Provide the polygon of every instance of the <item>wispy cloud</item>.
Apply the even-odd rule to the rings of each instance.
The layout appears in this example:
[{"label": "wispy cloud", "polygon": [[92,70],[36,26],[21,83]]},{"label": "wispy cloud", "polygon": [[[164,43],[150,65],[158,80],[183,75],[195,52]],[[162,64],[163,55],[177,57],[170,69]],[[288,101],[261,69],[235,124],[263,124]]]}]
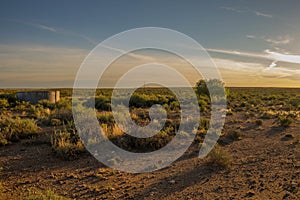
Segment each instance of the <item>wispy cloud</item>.
[{"label": "wispy cloud", "polygon": [[272,18],[273,16],[269,14],[264,13],[257,11],[253,11],[256,16],[259,16],[268,18]]},{"label": "wispy cloud", "polygon": [[246,35],[246,38],[251,39],[255,39],[257,37],[253,35]]},{"label": "wispy cloud", "polygon": [[33,26],[42,30],[44,30],[56,33],[57,31],[55,28],[41,24],[29,23],[27,23]]},{"label": "wispy cloud", "polygon": [[51,26],[39,23],[30,22],[21,20],[7,20],[9,21],[25,25],[33,27],[37,29],[54,33],[59,34],[66,35],[74,37],[77,37],[82,39],[90,43],[90,44],[97,45],[98,43],[94,41],[94,40],[87,36],[86,35],[77,33],[72,31],[66,30],[59,28],[58,28]]},{"label": "wispy cloud", "polygon": [[243,9],[232,7],[222,6],[224,7],[219,7],[222,9],[238,13],[251,13],[256,16],[267,18],[273,18],[273,15],[258,11],[254,10],[247,9]]},{"label": "wispy cloud", "polygon": [[264,37],[261,39],[265,40],[265,41],[275,45],[286,44],[288,44],[294,39],[288,35],[285,36],[279,36],[275,38]]},{"label": "wispy cloud", "polygon": [[222,9],[235,12],[240,13],[248,12],[246,11],[248,10],[244,10],[232,7],[222,6],[224,7],[219,7]]},{"label": "wispy cloud", "polygon": [[205,49],[210,52],[226,54],[240,56],[246,57],[259,58],[265,58],[267,57],[263,54],[247,52],[233,50],[223,49],[219,49],[207,48],[209,49]]},{"label": "wispy cloud", "polygon": [[125,50],[118,48],[106,45],[105,45],[101,43],[100,45],[105,48],[122,54],[127,56],[131,56],[130,57],[142,60],[150,62],[150,61],[154,62],[155,60],[155,58],[150,56],[140,54],[132,52],[126,52]]},{"label": "wispy cloud", "polygon": [[246,38],[251,39],[255,39],[262,40],[269,43],[273,45],[285,45],[290,43],[294,40],[293,39],[290,35],[279,36],[275,37],[261,36],[250,35],[246,35]]},{"label": "wispy cloud", "polygon": [[277,62],[283,62],[287,63],[300,64],[300,55],[290,55],[276,52],[268,50],[266,50],[262,53],[254,53],[237,51],[233,50],[217,49],[207,49],[207,51],[212,52],[225,54],[237,56],[264,59],[272,61],[272,63],[265,69],[268,70],[272,69],[277,66]]},{"label": "wispy cloud", "polygon": [[267,53],[269,58],[276,61],[288,62],[291,63],[300,64],[300,55],[288,55],[280,53],[269,51],[271,50],[266,50],[265,52]]},{"label": "wispy cloud", "polygon": [[300,69],[291,69],[281,66],[276,67],[271,70],[266,70],[264,63],[254,62],[243,62],[237,61],[233,59],[227,59],[213,58],[214,61],[218,67],[227,85],[236,86],[255,86],[260,85],[276,87],[281,87],[288,86],[299,87]]}]

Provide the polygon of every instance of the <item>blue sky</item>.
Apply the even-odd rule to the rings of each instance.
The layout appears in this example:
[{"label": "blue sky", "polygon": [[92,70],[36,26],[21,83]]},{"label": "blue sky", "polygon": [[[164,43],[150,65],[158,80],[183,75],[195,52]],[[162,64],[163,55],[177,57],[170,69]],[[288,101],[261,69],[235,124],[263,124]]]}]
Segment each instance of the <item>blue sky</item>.
[{"label": "blue sky", "polygon": [[[295,0],[280,1],[276,0],[256,1],[251,0],[221,1],[198,1],[194,0],[184,1],[175,0],[171,1],[137,1],[133,0],[115,1],[29,1],[0,1],[0,87],[44,87],[48,86],[65,87],[71,87],[77,70],[85,57],[98,43],[115,34],[133,28],[153,26],[173,29],[181,32],[193,38],[206,48],[220,69],[225,82],[229,86],[257,86],[300,87],[300,71],[298,55],[300,55],[300,2]],[[295,57],[284,57],[288,55],[294,55]]]}]

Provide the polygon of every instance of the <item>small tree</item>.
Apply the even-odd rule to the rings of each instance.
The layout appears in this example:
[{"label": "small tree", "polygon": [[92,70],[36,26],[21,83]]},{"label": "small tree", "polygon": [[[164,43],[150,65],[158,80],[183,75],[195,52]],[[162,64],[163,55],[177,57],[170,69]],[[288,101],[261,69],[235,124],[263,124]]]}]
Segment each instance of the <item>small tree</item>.
[{"label": "small tree", "polygon": [[[222,80],[216,79],[204,80],[200,79],[196,84],[196,90],[199,96],[200,95],[205,95],[209,96],[210,95],[209,90],[210,89],[213,94],[223,94],[225,89],[224,82],[220,81]],[[225,91],[226,93],[228,92],[226,91]]]}]

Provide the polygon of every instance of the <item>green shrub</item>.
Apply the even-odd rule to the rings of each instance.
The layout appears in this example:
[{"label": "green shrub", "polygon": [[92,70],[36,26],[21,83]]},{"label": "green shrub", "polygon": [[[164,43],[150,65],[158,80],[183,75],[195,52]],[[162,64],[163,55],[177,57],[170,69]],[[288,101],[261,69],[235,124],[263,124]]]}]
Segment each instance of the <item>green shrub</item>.
[{"label": "green shrub", "polygon": [[171,102],[169,106],[170,110],[176,110],[176,111],[180,110],[180,106],[178,101],[174,101],[172,102]]},{"label": "green shrub", "polygon": [[202,97],[204,96],[200,96],[199,101],[198,99],[198,104],[200,107],[200,111],[203,111],[201,112],[206,111],[207,101]]},{"label": "green shrub", "polygon": [[[196,84],[196,91],[199,97],[201,95],[207,96],[209,97],[211,95],[217,94],[217,96],[220,95],[225,94],[225,96],[228,96],[229,94],[229,90],[226,90],[224,86],[224,84],[221,80],[215,79],[212,79],[208,80],[199,80]],[[207,86],[209,86],[210,90],[213,93],[211,94],[210,94]]]},{"label": "green shrub", "polygon": [[55,108],[59,109],[64,108],[70,110],[72,109],[72,103],[71,99],[62,98],[62,99],[55,104]]},{"label": "green shrub", "polygon": [[298,97],[295,97],[291,99],[290,100],[289,102],[293,107],[298,108],[300,104],[300,96],[296,96]]},{"label": "green shrub", "polygon": [[50,122],[51,126],[58,126],[62,125],[62,123],[60,119],[53,118],[53,120],[52,118]]},{"label": "green shrub", "polygon": [[209,127],[210,123],[210,119],[209,118],[201,117],[200,120],[200,129],[207,131]]},{"label": "green shrub", "polygon": [[43,106],[39,105],[31,105],[30,108],[29,113],[30,113],[32,117],[39,119],[44,119],[49,117],[51,112],[49,108],[44,108]]},{"label": "green shrub", "polygon": [[9,107],[9,103],[7,99],[0,99],[0,108],[5,108]]},{"label": "green shrub", "polygon": [[26,111],[30,110],[30,108],[31,104],[28,102],[23,101],[21,102],[16,102],[16,107],[15,105],[14,110],[19,111]]},{"label": "green shrub", "polygon": [[9,143],[7,139],[5,138],[0,138],[0,146],[4,146],[8,144]]},{"label": "green shrub", "polygon": [[31,119],[11,118],[3,118],[5,119],[0,119],[0,136],[1,144],[7,144],[9,140],[10,141],[16,141],[23,138],[27,138],[32,136],[38,134],[39,130],[38,126],[37,126],[35,121]]},{"label": "green shrub", "polygon": [[17,101],[16,96],[15,94],[11,93],[9,94],[0,94],[0,99],[6,99],[8,101],[9,107],[13,107],[15,106]]},{"label": "green shrub", "polygon": [[286,127],[290,126],[293,121],[293,119],[291,117],[287,116],[283,117],[280,117],[279,120],[280,126],[285,127]]},{"label": "green shrub", "polygon": [[38,105],[43,106],[41,107],[47,108],[51,110],[53,110],[55,106],[55,104],[54,103],[50,103],[50,101],[48,100],[40,100],[39,102],[38,100]]},{"label": "green shrub", "polygon": [[107,112],[99,112],[101,113],[97,113],[97,117],[100,123],[111,124],[115,123],[114,122],[114,118],[112,114],[113,113]]}]

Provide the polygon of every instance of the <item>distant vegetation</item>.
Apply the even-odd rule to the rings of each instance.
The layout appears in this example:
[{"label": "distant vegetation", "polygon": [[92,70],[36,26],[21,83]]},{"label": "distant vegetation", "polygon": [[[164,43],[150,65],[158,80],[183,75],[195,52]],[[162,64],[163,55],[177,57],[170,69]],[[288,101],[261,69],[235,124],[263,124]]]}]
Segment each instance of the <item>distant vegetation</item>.
[{"label": "distant vegetation", "polygon": [[[16,90],[0,90],[0,145],[6,145],[24,139],[35,137],[46,132],[44,128],[50,128],[49,141],[51,137],[51,143],[54,154],[64,159],[76,159],[85,151],[84,147],[79,137],[73,121],[71,95],[73,94],[71,89],[61,89],[61,101],[52,104],[45,100],[41,101],[37,105],[32,105],[27,102],[19,102],[15,96]],[[149,109],[153,104],[160,104],[167,110],[167,120],[162,130],[155,136],[145,139],[138,139],[125,134],[115,122],[111,112],[111,104],[110,99],[112,94],[112,90],[106,89],[97,90],[95,100],[96,115],[100,125],[103,129],[109,139],[117,145],[125,149],[138,152],[151,151],[158,149],[166,145],[176,134],[181,122],[181,108],[178,100],[171,90],[164,88],[140,88],[134,92],[130,99],[130,107],[131,117],[134,122],[142,126],[146,125],[150,122]],[[267,120],[271,120],[277,126],[287,128],[293,125],[294,122],[299,119],[300,96],[298,89],[266,89],[262,90],[258,88],[226,88],[225,91],[228,107],[226,115],[234,117],[238,112],[244,112],[245,121],[249,121],[258,128],[265,124]],[[210,106],[213,98],[213,102],[224,102],[225,98],[210,95],[206,85],[214,86],[214,91],[220,91],[220,93],[224,93],[222,82],[214,80],[206,82],[200,80],[194,89],[197,95],[199,107],[201,111],[200,126],[196,132],[196,142],[202,142],[210,123]],[[242,134],[241,130],[228,132],[220,133],[221,138],[227,138],[226,142],[230,141],[234,141],[242,139]],[[223,159],[221,151],[217,149],[212,155],[212,159]],[[91,98],[83,103],[83,107],[90,105]]]}]

